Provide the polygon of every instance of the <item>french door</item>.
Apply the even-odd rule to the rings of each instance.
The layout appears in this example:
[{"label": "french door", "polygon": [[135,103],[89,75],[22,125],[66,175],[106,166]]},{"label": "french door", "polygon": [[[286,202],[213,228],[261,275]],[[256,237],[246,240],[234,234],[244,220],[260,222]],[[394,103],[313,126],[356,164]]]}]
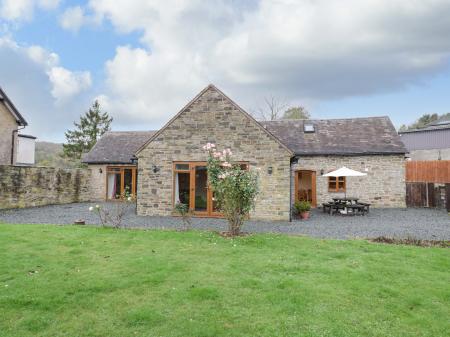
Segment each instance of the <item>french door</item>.
[{"label": "french door", "polygon": [[106,185],[107,185],[106,192],[106,200],[120,200],[129,195],[134,197],[136,194],[136,182],[137,180],[136,167],[132,166],[120,166],[116,167],[112,166],[107,166]]},{"label": "french door", "polygon": [[199,216],[221,216],[214,199],[213,193],[208,183],[207,170],[206,162],[174,162],[174,169],[173,196],[173,203],[174,207],[178,203],[182,203],[188,205],[193,214]]}]

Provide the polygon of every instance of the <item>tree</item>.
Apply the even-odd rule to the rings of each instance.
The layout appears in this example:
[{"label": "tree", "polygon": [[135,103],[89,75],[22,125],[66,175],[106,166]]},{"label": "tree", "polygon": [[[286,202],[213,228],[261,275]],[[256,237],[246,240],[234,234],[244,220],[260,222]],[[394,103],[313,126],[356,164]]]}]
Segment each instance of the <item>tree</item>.
[{"label": "tree", "polygon": [[435,113],[433,114],[425,114],[423,115],[417,120],[413,123],[407,126],[408,125],[403,124],[399,129],[399,131],[404,131],[417,129],[422,128],[431,123],[437,120],[446,116],[446,115],[439,116],[439,115]]},{"label": "tree", "polygon": [[67,143],[63,145],[64,156],[74,159],[79,160],[83,153],[87,153],[95,144],[100,137],[106,132],[110,130],[110,126],[113,118],[109,116],[107,112],[102,112],[101,110],[100,103],[96,100],[92,105],[88,112],[86,112],[84,116],[80,116],[80,122],[74,122],[75,129],[66,131],[65,135]]},{"label": "tree", "polygon": [[283,119],[310,119],[310,114],[308,110],[305,107],[299,106],[295,107],[292,107],[288,109],[284,112]]},{"label": "tree", "polygon": [[265,97],[263,107],[259,107],[257,110],[257,114],[264,120],[276,120],[280,118],[283,111],[284,111],[288,108],[288,104],[284,101],[283,100],[272,95],[269,97]]},{"label": "tree", "polygon": [[207,171],[208,173],[208,181],[211,187],[217,205],[228,221],[229,227],[229,235],[234,236],[239,235],[244,221],[248,216],[249,212],[255,207],[255,200],[259,191],[258,186],[258,173],[254,170],[248,170],[242,167],[241,163],[232,161],[232,153],[230,149],[226,149],[221,152],[216,150],[215,144],[208,143],[203,147],[208,153]]}]

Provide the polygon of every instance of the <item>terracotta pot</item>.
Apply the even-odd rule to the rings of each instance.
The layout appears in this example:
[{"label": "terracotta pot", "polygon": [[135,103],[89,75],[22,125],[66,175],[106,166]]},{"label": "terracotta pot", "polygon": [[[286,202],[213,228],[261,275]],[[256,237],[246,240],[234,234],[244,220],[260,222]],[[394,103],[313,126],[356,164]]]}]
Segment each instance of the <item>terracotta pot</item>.
[{"label": "terracotta pot", "polygon": [[302,212],[300,215],[303,220],[305,220],[309,219],[310,216],[310,212],[308,211],[306,212]]}]

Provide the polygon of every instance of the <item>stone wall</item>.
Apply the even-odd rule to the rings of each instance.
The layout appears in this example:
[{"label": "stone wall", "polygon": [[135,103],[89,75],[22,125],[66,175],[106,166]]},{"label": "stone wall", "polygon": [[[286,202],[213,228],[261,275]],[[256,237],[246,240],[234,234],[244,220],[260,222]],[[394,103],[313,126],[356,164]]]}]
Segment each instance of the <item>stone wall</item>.
[{"label": "stone wall", "polygon": [[106,198],[106,187],[107,165],[93,165],[89,165],[89,169],[91,170],[91,182],[90,186],[91,194],[91,201],[104,201]]},{"label": "stone wall", "polygon": [[83,202],[92,200],[90,187],[91,183],[91,170],[87,169],[63,169],[43,167],[19,167],[6,165],[0,167],[0,209],[31,207],[52,204],[62,204],[76,202]]},{"label": "stone wall", "polygon": [[450,148],[445,148],[447,149],[438,149],[420,150],[416,150],[412,151],[407,155],[411,160],[416,161],[423,161],[444,160],[450,160]]},{"label": "stone wall", "polygon": [[[219,149],[232,148],[235,160],[249,162],[251,168],[261,168],[260,193],[257,199],[255,211],[250,214],[251,218],[289,220],[289,198],[290,152],[255,122],[238,109],[232,102],[213,87],[209,88],[181,113],[178,117],[138,154],[138,168],[137,211],[139,215],[170,215],[173,210],[173,161],[206,161],[207,156],[202,147],[208,142],[215,143]],[[159,171],[155,174],[152,169],[152,165],[158,166]],[[273,174],[268,174],[268,167],[273,167]]]},{"label": "stone wall", "polygon": [[[0,102],[0,165],[7,165],[11,164],[12,135],[12,131],[18,129],[17,123],[14,118],[4,105],[4,104]],[[15,133],[15,144],[14,148],[17,149],[17,133]]]},{"label": "stone wall", "polygon": [[[322,203],[330,201],[334,197],[340,197],[345,195],[340,192],[337,193],[328,191],[328,178],[320,175],[322,169],[326,173],[344,166],[358,171],[367,173],[367,176],[361,177],[348,177],[346,182],[347,190],[347,196],[358,197],[361,201],[371,203],[373,207],[406,207],[405,200],[406,193],[405,176],[405,160],[403,155],[377,155],[373,156],[309,156],[300,157],[297,164],[292,165],[293,174],[292,179],[294,179],[294,172],[298,170],[311,170],[316,172],[317,196],[317,205],[321,206]],[[294,201],[294,181],[292,180],[292,201]]]}]

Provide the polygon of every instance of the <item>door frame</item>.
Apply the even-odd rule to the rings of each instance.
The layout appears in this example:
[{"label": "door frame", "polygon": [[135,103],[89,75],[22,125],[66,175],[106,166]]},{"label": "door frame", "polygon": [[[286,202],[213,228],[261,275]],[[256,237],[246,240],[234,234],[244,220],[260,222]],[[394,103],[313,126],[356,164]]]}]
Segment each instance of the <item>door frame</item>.
[{"label": "door frame", "polygon": [[[223,214],[218,212],[214,212],[213,207],[213,194],[211,189],[208,183],[206,188],[207,190],[207,204],[206,211],[195,211],[195,202],[196,182],[195,171],[196,167],[201,166],[207,166],[207,161],[173,161],[173,175],[172,198],[172,202],[173,208],[175,205],[175,173],[180,172],[190,173],[189,208],[193,215],[199,217],[223,217]],[[189,170],[180,170],[176,169],[177,164],[189,164]]]},{"label": "door frame", "polygon": [[317,175],[316,171],[312,170],[308,170],[300,169],[295,171],[295,184],[294,197],[294,201],[298,201],[298,191],[300,186],[299,185],[299,176],[301,172],[307,172],[311,173],[311,193],[312,193],[311,197],[312,201],[311,203],[311,207],[316,208],[317,206],[317,178],[316,180]]},{"label": "door frame", "polygon": [[[124,166],[116,165],[107,165],[105,169],[106,172],[105,177],[105,200],[108,201],[122,201],[122,199],[121,198],[117,199],[108,199],[108,174],[112,173],[119,174],[120,174],[121,178],[121,184],[120,188],[122,192],[123,191],[125,186],[124,187],[125,182],[124,181],[125,169],[131,169],[132,173],[132,188],[131,195],[136,198],[137,188],[137,168],[136,166],[128,165],[122,165]],[[118,170],[119,171],[114,171],[114,170]]]}]

